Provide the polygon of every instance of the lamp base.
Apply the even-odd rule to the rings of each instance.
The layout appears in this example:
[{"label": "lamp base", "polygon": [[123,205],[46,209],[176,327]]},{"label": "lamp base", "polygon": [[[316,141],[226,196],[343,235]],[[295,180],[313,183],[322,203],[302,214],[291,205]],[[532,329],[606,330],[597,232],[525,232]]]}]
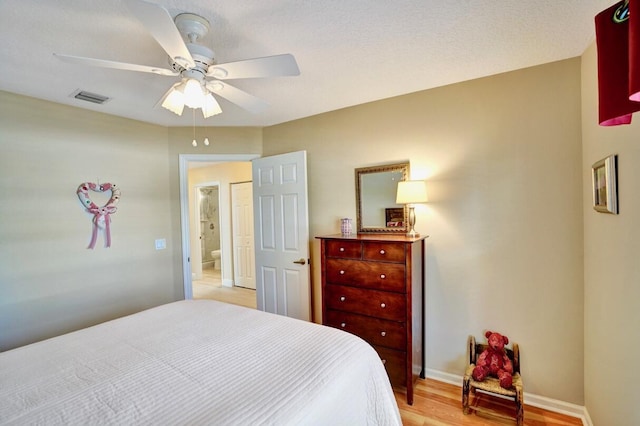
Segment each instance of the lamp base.
[{"label": "lamp base", "polygon": [[414,208],[413,206],[409,206],[409,222],[410,230],[406,235],[407,237],[416,238],[420,236],[420,234],[416,232],[414,227],[415,225],[416,220]]}]

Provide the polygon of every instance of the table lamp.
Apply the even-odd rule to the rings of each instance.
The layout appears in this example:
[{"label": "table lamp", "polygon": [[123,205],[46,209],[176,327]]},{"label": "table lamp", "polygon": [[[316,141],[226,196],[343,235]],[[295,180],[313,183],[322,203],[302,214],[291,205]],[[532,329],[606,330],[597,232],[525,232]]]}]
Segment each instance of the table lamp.
[{"label": "table lamp", "polygon": [[419,235],[414,228],[416,220],[414,208],[413,204],[424,203],[428,201],[426,186],[426,181],[422,180],[412,180],[408,181],[398,181],[396,203],[399,204],[406,204],[409,208],[409,224],[410,230],[406,235],[413,238],[419,237]]}]

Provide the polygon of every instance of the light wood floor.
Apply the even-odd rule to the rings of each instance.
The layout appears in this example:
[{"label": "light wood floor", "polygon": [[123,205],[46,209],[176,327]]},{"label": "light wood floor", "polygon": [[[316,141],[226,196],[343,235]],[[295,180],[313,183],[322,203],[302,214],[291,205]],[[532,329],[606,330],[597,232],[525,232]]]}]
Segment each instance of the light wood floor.
[{"label": "light wood floor", "polygon": [[[408,406],[404,393],[397,391],[395,393],[404,426],[485,425],[516,425],[515,420],[509,420],[474,412],[468,415],[463,414],[461,404],[461,387],[429,379],[420,379],[414,391],[414,406]],[[524,424],[528,426],[538,426],[551,425],[555,426],[576,425],[582,425],[581,419],[560,414],[525,405],[524,412]],[[514,404],[510,401],[486,395],[480,395],[471,401],[472,405],[493,409],[505,415],[511,416],[515,414]]]},{"label": "light wood floor", "polygon": [[201,280],[193,280],[192,284],[193,296],[194,299],[211,299],[256,309],[256,294],[255,290],[238,287],[228,287],[222,286],[221,271],[210,268],[203,268],[203,276]]}]

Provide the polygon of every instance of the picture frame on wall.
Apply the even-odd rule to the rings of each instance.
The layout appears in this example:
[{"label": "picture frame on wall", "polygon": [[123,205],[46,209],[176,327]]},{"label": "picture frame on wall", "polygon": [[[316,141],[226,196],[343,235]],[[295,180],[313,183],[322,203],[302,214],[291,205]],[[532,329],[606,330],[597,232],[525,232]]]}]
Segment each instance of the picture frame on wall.
[{"label": "picture frame on wall", "polygon": [[614,214],[618,214],[617,174],[617,155],[613,154],[593,164],[592,169],[593,203],[593,208],[598,212]]}]

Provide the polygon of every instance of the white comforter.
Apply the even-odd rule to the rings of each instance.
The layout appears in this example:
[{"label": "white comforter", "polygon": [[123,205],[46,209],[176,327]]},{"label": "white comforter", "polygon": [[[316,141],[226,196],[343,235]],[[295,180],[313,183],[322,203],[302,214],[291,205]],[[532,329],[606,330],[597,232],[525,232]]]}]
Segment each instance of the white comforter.
[{"label": "white comforter", "polygon": [[374,350],[359,338],[335,329],[219,302],[199,300],[177,302],[0,354],[0,424],[50,424],[73,425],[118,424],[179,425],[183,424],[244,425],[270,424],[277,425],[397,425],[401,423],[397,405],[382,363]]}]

